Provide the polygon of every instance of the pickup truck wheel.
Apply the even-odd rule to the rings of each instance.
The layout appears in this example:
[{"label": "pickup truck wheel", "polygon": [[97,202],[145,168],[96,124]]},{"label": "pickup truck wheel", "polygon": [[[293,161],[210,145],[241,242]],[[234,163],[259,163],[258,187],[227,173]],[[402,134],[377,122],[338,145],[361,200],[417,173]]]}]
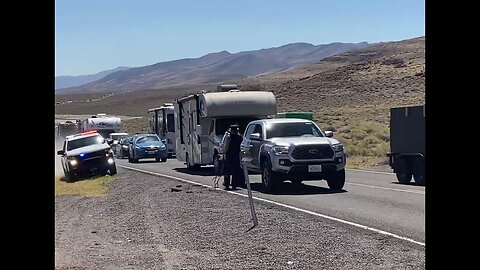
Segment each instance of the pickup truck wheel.
[{"label": "pickup truck wheel", "polygon": [[300,179],[292,179],[290,180],[292,184],[297,185],[299,185],[304,181]]},{"label": "pickup truck wheel", "polygon": [[264,187],[264,191],[267,193],[273,193],[275,186],[275,179],[276,173],[272,171],[270,162],[266,161],[265,160],[262,164],[262,182]]},{"label": "pickup truck wheel", "polygon": [[333,174],[329,177],[327,179],[327,183],[330,189],[335,190],[342,190],[344,186],[345,180],[345,170],[343,169]]},{"label": "pickup truck wheel", "polygon": [[408,184],[410,183],[412,178],[412,174],[411,170],[408,165],[407,160],[406,160],[403,158],[399,158],[395,161],[397,162],[396,170],[395,170],[398,181],[402,184]]}]

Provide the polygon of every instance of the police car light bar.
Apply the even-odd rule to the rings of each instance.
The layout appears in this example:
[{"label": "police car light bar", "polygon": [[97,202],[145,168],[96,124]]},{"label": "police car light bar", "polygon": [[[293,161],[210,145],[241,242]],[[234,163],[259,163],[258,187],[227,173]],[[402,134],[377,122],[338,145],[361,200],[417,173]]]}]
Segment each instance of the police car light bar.
[{"label": "police car light bar", "polygon": [[83,132],[78,135],[86,135],[91,134],[98,133],[97,130],[91,130],[89,131]]}]

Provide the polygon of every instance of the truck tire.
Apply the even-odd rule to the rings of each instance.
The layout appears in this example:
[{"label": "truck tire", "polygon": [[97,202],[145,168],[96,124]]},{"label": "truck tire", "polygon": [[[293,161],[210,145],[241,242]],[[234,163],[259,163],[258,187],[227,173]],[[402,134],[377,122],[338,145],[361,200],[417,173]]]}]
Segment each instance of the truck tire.
[{"label": "truck tire", "polygon": [[261,177],[265,193],[273,193],[276,186],[275,180],[276,181],[277,179],[277,173],[276,173],[272,171],[272,167],[269,161],[265,159],[262,163],[262,175]]},{"label": "truck tire", "polygon": [[343,189],[345,182],[345,171],[343,168],[342,170],[338,171],[330,176],[326,179],[328,185],[331,190],[337,190],[335,191],[341,190]]},{"label": "truck tire", "polygon": [[411,169],[406,159],[404,158],[398,158],[394,161],[397,165],[395,170],[398,181],[402,184],[408,184],[410,183],[412,178],[412,174]]},{"label": "truck tire", "polygon": [[166,162],[167,160],[167,158],[161,158],[162,163],[163,162]]},{"label": "truck tire", "polygon": [[425,185],[425,165],[423,157],[415,157],[413,163],[413,177],[417,185]]},{"label": "truck tire", "polygon": [[301,184],[303,181],[302,179],[292,179],[290,180],[292,184],[297,185],[297,186]]}]

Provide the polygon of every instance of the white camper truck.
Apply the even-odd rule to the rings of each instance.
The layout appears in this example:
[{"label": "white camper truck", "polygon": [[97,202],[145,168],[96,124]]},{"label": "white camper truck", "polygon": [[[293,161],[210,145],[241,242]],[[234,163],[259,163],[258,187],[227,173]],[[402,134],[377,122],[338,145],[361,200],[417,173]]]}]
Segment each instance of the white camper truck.
[{"label": "white camper truck", "polygon": [[148,110],[149,113],[153,113],[152,118],[149,119],[150,132],[157,134],[165,143],[167,147],[167,151],[169,156],[175,155],[176,150],[175,137],[175,131],[174,108],[173,103],[165,103],[164,105],[158,108],[153,108]]},{"label": "white camper truck", "polygon": [[117,117],[107,117],[105,113],[101,113],[92,116],[86,119],[79,123],[80,125],[79,129],[83,132],[94,130],[98,130],[96,131],[105,138],[109,138],[110,133],[116,133],[120,131],[121,127],[121,119]]},{"label": "white camper truck", "polygon": [[277,113],[276,101],[272,92],[260,91],[250,91],[226,90],[221,87],[216,89],[223,92],[204,92],[188,96],[177,100],[175,104],[176,132],[176,155],[178,160],[186,163],[187,168],[198,167],[202,165],[214,164],[214,160],[222,153],[221,141],[225,132],[233,124],[238,124],[240,133],[243,134],[244,130],[249,122],[254,120],[266,118]]}]

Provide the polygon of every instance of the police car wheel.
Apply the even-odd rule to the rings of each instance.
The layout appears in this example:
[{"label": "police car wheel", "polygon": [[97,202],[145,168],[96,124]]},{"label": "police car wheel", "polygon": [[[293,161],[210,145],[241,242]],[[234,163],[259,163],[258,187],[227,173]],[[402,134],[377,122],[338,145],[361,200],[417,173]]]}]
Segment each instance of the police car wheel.
[{"label": "police car wheel", "polygon": [[109,171],[109,175],[113,176],[113,175],[117,174],[117,171],[115,163],[110,167]]}]

